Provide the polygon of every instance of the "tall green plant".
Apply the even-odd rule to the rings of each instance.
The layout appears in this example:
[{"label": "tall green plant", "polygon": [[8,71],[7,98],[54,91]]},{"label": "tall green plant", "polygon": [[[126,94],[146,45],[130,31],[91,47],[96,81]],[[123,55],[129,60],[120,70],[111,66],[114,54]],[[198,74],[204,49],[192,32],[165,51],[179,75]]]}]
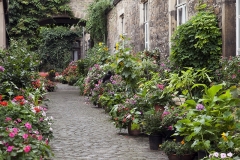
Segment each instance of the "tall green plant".
[{"label": "tall green plant", "polygon": [[87,21],[86,26],[87,31],[90,33],[95,42],[104,42],[106,37],[107,31],[107,17],[105,14],[107,9],[111,7],[111,1],[113,0],[94,0],[88,7],[87,13],[88,17]]},{"label": "tall green plant", "polygon": [[217,22],[216,16],[212,12],[208,11],[200,11],[187,22],[183,25],[179,26],[173,35],[171,40],[172,44],[171,49],[171,53],[170,57],[176,66],[181,68],[186,67],[192,67],[200,69],[205,68],[208,70],[214,71],[219,68],[219,61],[221,54],[221,47],[222,41],[221,36],[221,32]]}]

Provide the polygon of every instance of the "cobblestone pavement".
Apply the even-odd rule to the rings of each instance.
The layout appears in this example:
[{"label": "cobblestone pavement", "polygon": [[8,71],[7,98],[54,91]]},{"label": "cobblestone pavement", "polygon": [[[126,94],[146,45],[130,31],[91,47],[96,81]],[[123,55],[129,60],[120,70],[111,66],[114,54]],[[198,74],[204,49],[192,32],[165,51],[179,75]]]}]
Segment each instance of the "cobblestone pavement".
[{"label": "cobblestone pavement", "polygon": [[51,146],[55,155],[54,160],[158,160],[168,160],[165,154],[161,151],[150,150],[149,147],[148,137],[144,136],[136,137],[132,136],[128,136],[127,131],[123,130],[119,134],[119,130],[111,123],[110,118],[103,109],[85,103],[84,97],[79,96],[79,90],[75,87],[62,84],[58,84],[56,92],[49,92],[47,96],[50,100],[48,103],[49,108],[48,112],[48,116],[53,116],[54,122],[52,126],[54,134],[54,139],[50,143]]}]

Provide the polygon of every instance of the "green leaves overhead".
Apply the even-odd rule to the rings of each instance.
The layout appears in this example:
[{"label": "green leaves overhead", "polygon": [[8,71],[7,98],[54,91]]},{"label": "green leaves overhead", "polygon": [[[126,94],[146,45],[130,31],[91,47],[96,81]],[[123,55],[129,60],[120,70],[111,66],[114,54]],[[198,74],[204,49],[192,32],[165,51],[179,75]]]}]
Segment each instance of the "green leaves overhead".
[{"label": "green leaves overhead", "polygon": [[56,0],[52,1],[42,0],[12,0],[14,1],[9,1],[9,19],[8,32],[10,37],[13,38],[17,38],[24,37],[29,41],[27,42],[33,46],[30,47],[35,48],[37,48],[38,34],[38,30],[39,26],[38,21],[45,18],[49,17],[52,15],[62,14],[66,14],[70,16],[72,16],[71,10],[68,4],[70,0]]}]

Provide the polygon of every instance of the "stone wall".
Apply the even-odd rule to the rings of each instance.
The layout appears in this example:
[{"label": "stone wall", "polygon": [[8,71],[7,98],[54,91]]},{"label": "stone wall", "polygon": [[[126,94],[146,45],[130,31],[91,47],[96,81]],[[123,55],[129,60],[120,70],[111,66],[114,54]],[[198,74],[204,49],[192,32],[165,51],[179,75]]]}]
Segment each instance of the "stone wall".
[{"label": "stone wall", "polygon": [[92,1],[93,3],[93,0],[71,0],[69,5],[70,5],[71,8],[75,17],[77,18],[86,19],[87,7]]},{"label": "stone wall", "polygon": [[[144,38],[143,7],[143,3],[139,0],[121,0],[112,10],[108,12],[107,17],[108,15],[108,33],[107,44],[111,52],[113,52],[116,43],[120,40],[119,35],[122,34],[121,29],[122,31],[121,20],[121,15],[124,14],[124,35],[131,40],[128,41],[132,45],[134,53],[135,52],[143,51],[145,49],[144,44]],[[150,50],[155,48],[159,48],[162,54],[169,54],[169,38],[168,29],[169,31],[168,23],[169,25],[168,16],[168,0],[148,0],[149,6],[149,11],[148,9],[149,17],[149,32],[150,36],[149,42],[150,40],[149,46]]]},{"label": "stone wall", "polygon": [[[150,37],[150,50],[155,48],[159,48],[161,54],[169,54],[170,42],[171,36],[177,27],[176,22],[176,0],[120,0],[112,10],[107,14],[108,18],[108,36],[107,40],[110,51],[113,52],[115,44],[119,41],[120,30],[121,26],[119,20],[120,22],[120,15],[124,14],[124,28],[126,36],[130,38],[130,42],[133,46],[134,51],[136,52],[144,50],[144,36],[143,13],[143,2],[148,1],[149,5],[149,19],[150,31],[149,29]],[[203,0],[214,12],[217,16],[219,26],[222,31],[222,37],[223,41],[222,50],[224,56],[230,56],[236,54],[236,15],[236,0]],[[187,0],[187,18],[189,19],[197,12],[196,7],[198,4],[199,0]]]}]

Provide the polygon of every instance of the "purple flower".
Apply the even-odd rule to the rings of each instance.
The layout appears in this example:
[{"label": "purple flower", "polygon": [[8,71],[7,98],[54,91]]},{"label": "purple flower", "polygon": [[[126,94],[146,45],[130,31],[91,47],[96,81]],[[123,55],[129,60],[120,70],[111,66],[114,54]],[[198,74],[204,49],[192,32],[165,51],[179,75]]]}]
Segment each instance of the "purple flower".
[{"label": "purple flower", "polygon": [[5,68],[2,66],[0,66],[0,72],[4,72]]},{"label": "purple flower", "polygon": [[205,107],[201,104],[197,104],[196,107],[196,109],[200,111],[204,109]]}]

